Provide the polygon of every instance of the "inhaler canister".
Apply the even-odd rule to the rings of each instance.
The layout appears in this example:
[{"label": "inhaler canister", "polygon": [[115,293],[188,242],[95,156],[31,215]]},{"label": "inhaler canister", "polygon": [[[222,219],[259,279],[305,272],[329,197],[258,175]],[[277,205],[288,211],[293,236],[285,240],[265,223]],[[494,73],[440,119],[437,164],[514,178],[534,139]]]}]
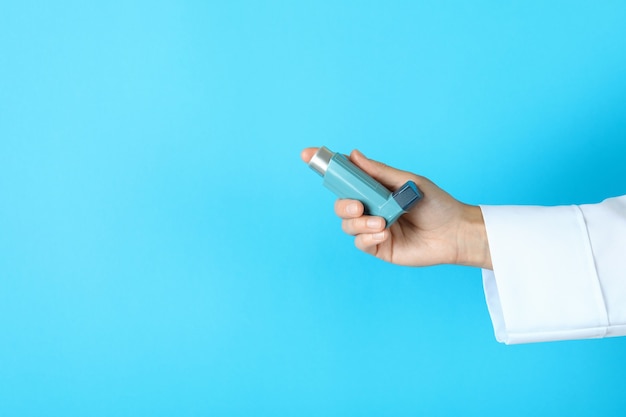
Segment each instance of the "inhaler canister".
[{"label": "inhaler canister", "polygon": [[321,147],[312,158],[308,166],[324,178],[323,184],[340,198],[359,200],[364,204],[365,214],[383,217],[386,221],[386,227],[388,227],[418,202],[423,196],[413,181],[408,181],[401,187],[393,193],[359,168],[343,155],[339,153],[334,153],[325,147]]}]

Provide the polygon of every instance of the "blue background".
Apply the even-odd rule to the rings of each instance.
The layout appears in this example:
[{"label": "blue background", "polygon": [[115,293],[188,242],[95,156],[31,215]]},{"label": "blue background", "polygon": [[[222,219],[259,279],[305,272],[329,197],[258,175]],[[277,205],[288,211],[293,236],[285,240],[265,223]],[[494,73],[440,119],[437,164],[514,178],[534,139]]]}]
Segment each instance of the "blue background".
[{"label": "blue background", "polygon": [[324,145],[343,153],[357,147],[370,157],[429,177],[461,200],[473,204],[564,204],[594,202],[626,192],[626,3],[619,1],[544,1],[298,2],[278,1],[2,2],[0,6],[0,416],[226,416],[525,415],[624,416],[625,338],[508,346],[496,343],[484,301],[479,270],[459,267],[404,268],[386,264],[358,252],[332,212],[333,197],[298,157],[302,147]]}]

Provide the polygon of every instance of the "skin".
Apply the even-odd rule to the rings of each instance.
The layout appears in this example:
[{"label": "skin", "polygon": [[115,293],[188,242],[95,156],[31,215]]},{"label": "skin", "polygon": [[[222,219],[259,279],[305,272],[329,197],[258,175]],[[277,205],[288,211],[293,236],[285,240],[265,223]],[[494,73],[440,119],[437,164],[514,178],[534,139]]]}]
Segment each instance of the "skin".
[{"label": "skin", "polygon": [[[342,228],[344,232],[355,237],[355,244],[357,248],[382,260],[399,265],[414,266],[426,266],[444,264],[453,264],[492,269],[492,264],[484,221],[480,208],[459,202],[428,179],[409,172],[399,170],[367,158],[359,150],[354,150],[349,157],[352,162],[389,189],[396,189],[409,180],[414,181],[425,197],[407,213],[402,216],[390,227],[385,230],[385,220],[380,217],[363,215],[364,207],[359,201],[343,199],[337,200],[335,204],[335,212],[342,220]],[[302,151],[301,157],[304,162],[308,163],[318,148],[307,148]]]}]

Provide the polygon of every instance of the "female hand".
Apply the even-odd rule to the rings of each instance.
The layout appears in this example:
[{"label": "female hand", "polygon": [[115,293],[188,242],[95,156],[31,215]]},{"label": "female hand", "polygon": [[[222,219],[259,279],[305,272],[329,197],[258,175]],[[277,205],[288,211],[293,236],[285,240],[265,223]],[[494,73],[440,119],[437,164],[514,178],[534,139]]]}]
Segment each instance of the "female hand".
[{"label": "female hand", "polygon": [[[342,230],[355,237],[355,245],[361,250],[388,262],[400,265],[421,266],[444,264],[468,265],[492,269],[487,237],[481,210],[478,206],[472,206],[461,203],[426,178],[390,167],[382,163],[366,158],[361,152],[354,150],[349,157],[352,162],[389,189],[394,191],[408,180],[413,180],[423,194],[423,199],[407,213],[403,215],[390,227],[385,230],[385,220],[380,217],[364,215],[364,208],[361,202],[355,200],[339,199],[335,205],[335,212],[342,220]],[[308,148],[303,150],[301,156],[304,162],[308,163],[318,148]]]}]

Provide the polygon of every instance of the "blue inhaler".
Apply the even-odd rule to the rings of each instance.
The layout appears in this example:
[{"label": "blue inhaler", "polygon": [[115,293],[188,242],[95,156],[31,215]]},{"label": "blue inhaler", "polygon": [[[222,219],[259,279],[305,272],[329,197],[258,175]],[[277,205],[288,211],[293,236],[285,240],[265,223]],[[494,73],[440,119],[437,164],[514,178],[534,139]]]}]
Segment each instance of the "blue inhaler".
[{"label": "blue inhaler", "polygon": [[408,181],[401,187],[393,193],[351,162],[348,158],[339,153],[334,153],[325,147],[321,147],[312,158],[308,166],[324,178],[323,185],[329,189],[340,198],[358,200],[364,204],[365,214],[383,217],[386,221],[386,227],[388,227],[418,202],[423,196],[413,181]]}]

